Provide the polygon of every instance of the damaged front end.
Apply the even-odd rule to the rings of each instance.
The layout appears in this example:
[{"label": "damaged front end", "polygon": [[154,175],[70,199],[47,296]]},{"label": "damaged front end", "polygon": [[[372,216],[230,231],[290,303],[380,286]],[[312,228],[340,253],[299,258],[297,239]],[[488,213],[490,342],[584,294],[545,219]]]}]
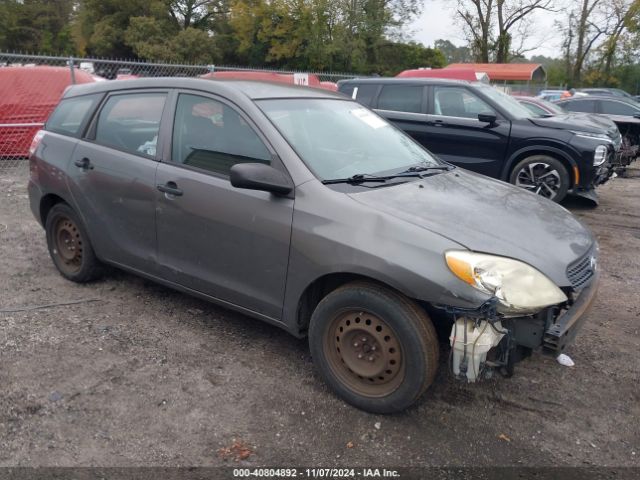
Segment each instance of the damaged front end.
[{"label": "damaged front end", "polygon": [[516,315],[504,312],[501,308],[503,301],[497,296],[492,297],[477,309],[467,309],[438,305],[452,318],[453,324],[449,339],[451,347],[450,366],[455,377],[464,381],[473,382],[490,377],[497,371],[506,376],[512,376],[516,362],[529,356],[533,350],[538,349],[557,355],[561,353],[574,339],[585,320],[585,314],[592,304],[596,296],[598,285],[599,275],[596,269],[596,257],[591,252],[567,268],[567,276],[572,286],[562,289],[566,296],[566,301],[546,307],[537,312],[524,315]]}]

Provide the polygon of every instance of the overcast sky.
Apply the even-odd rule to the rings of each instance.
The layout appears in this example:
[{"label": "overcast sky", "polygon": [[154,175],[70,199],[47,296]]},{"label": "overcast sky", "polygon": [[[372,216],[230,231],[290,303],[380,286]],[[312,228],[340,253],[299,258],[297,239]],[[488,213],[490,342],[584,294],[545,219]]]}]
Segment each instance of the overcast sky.
[{"label": "overcast sky", "polygon": [[[461,27],[453,20],[455,9],[456,0],[426,0],[422,15],[414,22],[410,26],[414,39],[428,46],[433,46],[434,41],[438,39],[446,39],[457,45],[462,45],[466,44]],[[560,18],[561,13],[535,12],[534,23],[531,36],[527,41],[526,46],[540,46],[535,50],[526,54],[528,56],[539,54],[554,57],[559,56],[560,47],[562,40],[560,34],[554,31],[553,23],[556,18]]]}]

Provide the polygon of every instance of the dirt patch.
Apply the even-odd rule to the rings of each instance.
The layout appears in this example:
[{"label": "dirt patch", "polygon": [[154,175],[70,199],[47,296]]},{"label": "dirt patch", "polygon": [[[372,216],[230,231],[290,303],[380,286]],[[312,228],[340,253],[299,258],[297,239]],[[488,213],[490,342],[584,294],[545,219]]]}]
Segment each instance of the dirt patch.
[{"label": "dirt patch", "polygon": [[26,190],[27,171],[0,171],[0,310],[64,302],[91,301],[41,309],[0,313],[0,466],[126,466],[229,465],[223,453],[240,438],[251,454],[233,455],[233,464],[288,466],[577,465],[640,466],[640,244],[640,178],[617,178],[600,189],[601,205],[596,209],[574,200],[567,206],[597,233],[601,249],[602,284],[597,301],[581,334],[567,352],[577,362],[574,368],[561,367],[553,358],[537,354],[518,365],[513,379],[498,378],[474,386],[454,383],[443,364],[437,379],[419,405],[402,414],[387,416],[371,415],[352,408],[331,394],[313,369],[306,342],[260,322],[118,271],[91,285],[75,285],[57,274],[48,256],[43,231],[29,212]]}]

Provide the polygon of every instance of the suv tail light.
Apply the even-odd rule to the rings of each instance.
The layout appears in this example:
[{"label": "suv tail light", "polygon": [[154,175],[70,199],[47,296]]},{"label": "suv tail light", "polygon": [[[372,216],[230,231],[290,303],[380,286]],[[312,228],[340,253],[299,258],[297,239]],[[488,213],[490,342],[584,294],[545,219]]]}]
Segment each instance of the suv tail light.
[{"label": "suv tail light", "polygon": [[40,142],[44,136],[45,132],[44,130],[38,130],[34,136],[32,140],[31,144],[29,148],[29,156],[32,156],[35,152]]}]

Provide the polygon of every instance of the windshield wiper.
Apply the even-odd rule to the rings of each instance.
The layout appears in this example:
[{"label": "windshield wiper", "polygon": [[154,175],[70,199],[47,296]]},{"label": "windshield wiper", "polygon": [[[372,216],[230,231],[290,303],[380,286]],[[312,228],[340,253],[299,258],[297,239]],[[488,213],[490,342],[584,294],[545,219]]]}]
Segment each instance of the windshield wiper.
[{"label": "windshield wiper", "polygon": [[356,174],[347,178],[342,178],[323,180],[322,183],[326,185],[329,184],[336,184],[341,183],[358,184],[366,182],[379,182],[383,183],[392,179],[404,177],[409,177],[422,178],[422,175],[418,172],[407,172],[409,171],[396,174],[383,176],[379,176],[367,174]]},{"label": "windshield wiper", "polygon": [[434,171],[447,171],[451,170],[456,167],[452,165],[437,165],[433,166],[417,165],[418,166],[413,166],[401,173],[417,172]]}]

